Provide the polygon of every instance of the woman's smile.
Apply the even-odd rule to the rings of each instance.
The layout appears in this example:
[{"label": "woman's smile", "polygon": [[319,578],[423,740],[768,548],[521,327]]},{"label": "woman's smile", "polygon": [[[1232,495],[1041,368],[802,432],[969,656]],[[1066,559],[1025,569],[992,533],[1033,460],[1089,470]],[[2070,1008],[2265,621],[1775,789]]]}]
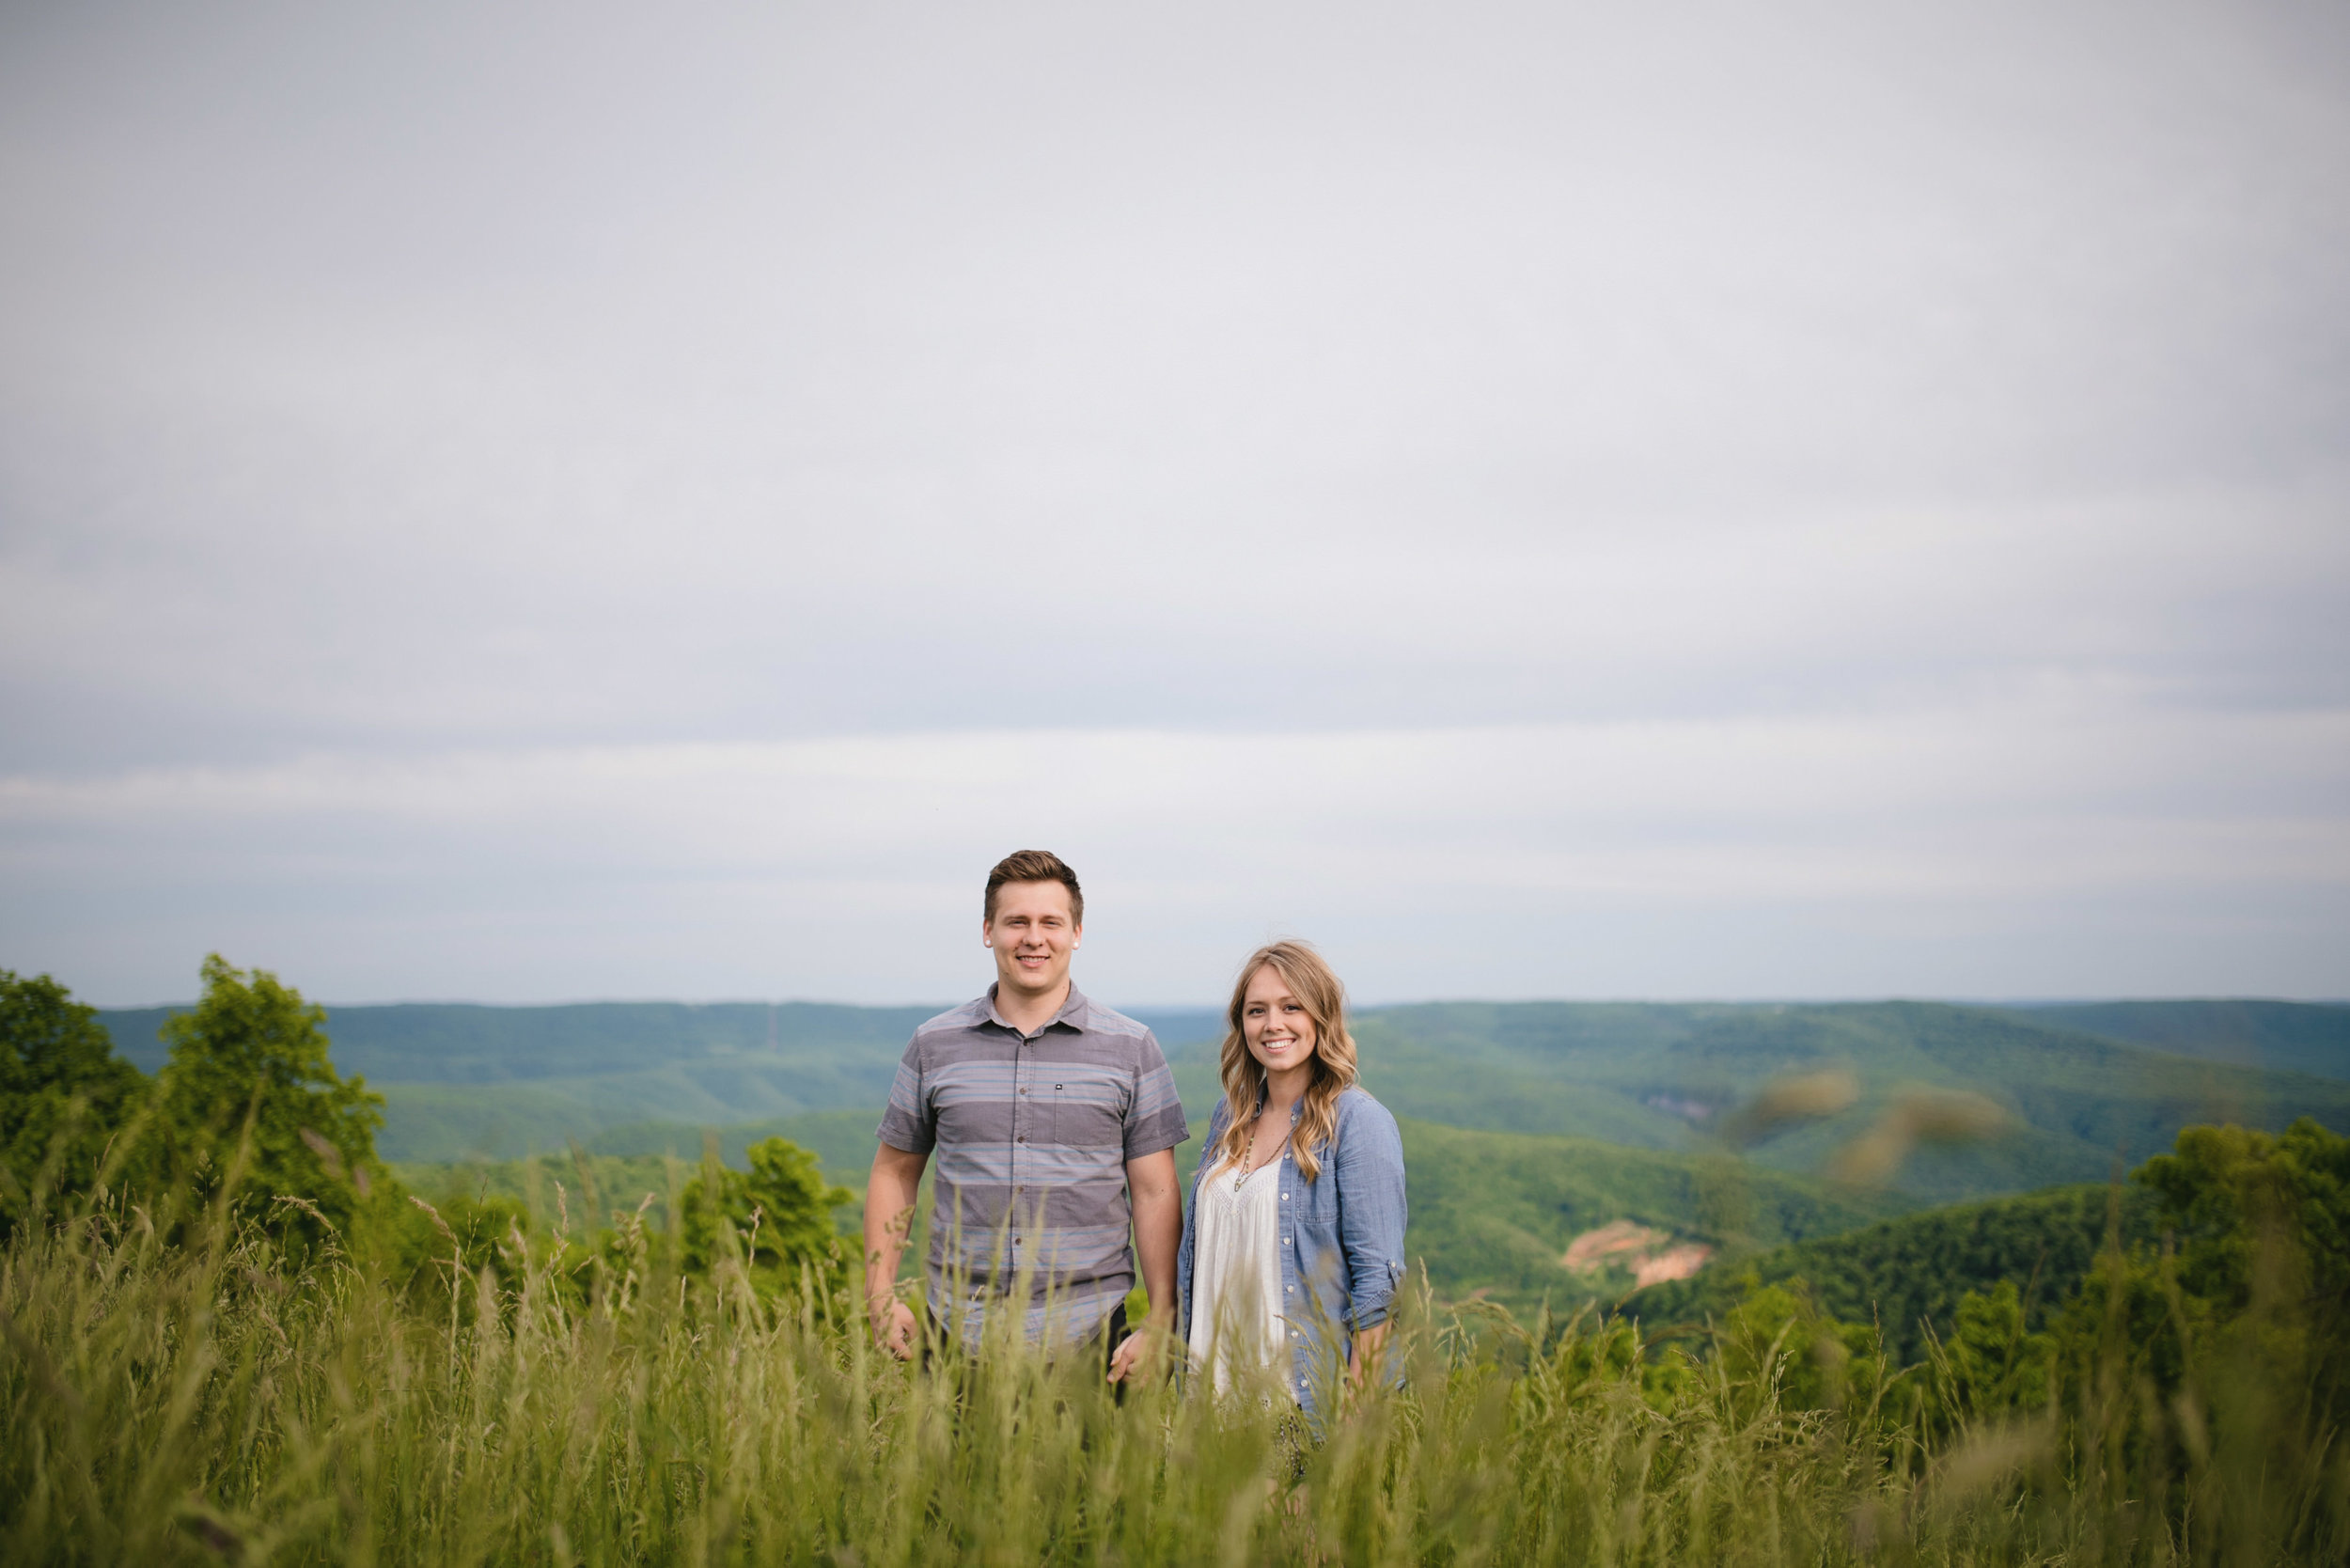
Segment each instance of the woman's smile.
[{"label": "woman's smile", "polygon": [[1265,1071],[1289,1074],[1309,1071],[1316,1045],[1316,1027],[1311,1014],[1300,999],[1292,994],[1286,980],[1276,968],[1265,964],[1246,982],[1240,1020],[1247,1047]]}]

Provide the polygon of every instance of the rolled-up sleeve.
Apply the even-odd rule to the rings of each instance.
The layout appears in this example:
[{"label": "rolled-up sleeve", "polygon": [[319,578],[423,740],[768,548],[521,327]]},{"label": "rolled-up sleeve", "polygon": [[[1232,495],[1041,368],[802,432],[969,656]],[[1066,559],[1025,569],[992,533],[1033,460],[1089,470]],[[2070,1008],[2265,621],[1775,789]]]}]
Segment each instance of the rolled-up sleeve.
[{"label": "rolled-up sleeve", "polygon": [[1129,1161],[1176,1146],[1188,1137],[1188,1130],[1171,1072],[1154,1035],[1146,1030],[1141,1038],[1135,1065],[1135,1077],[1123,1127],[1124,1158]]},{"label": "rolled-up sleeve", "polygon": [[892,1147],[913,1153],[931,1153],[936,1142],[935,1117],[924,1079],[921,1041],[918,1036],[906,1048],[894,1079],[886,1110],[877,1129],[877,1138]]},{"label": "rolled-up sleeve", "polygon": [[1405,1273],[1404,1242],[1408,1215],[1404,1165],[1399,1129],[1390,1112],[1367,1098],[1355,1104],[1333,1151],[1333,1173],[1338,1183],[1341,1244],[1349,1277],[1348,1330],[1360,1331],[1384,1322]]}]

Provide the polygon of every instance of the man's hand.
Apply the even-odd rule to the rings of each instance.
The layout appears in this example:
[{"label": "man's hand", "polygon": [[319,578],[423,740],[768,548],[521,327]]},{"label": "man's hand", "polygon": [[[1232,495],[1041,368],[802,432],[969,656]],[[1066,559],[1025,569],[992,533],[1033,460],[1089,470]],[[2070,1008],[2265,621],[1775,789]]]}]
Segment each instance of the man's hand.
[{"label": "man's hand", "polygon": [[1152,1365],[1164,1365],[1164,1346],[1174,1325],[1177,1293],[1175,1265],[1183,1232],[1182,1201],[1172,1150],[1167,1149],[1126,1162],[1136,1255],[1151,1312],[1145,1323],[1112,1353],[1108,1374],[1110,1382],[1120,1382],[1149,1355]]},{"label": "man's hand", "polygon": [[874,1309],[870,1315],[876,1346],[901,1361],[911,1359],[914,1354],[914,1338],[917,1321],[910,1307],[893,1296]]},{"label": "man's hand", "polygon": [[869,1178],[864,1213],[866,1257],[865,1291],[876,1346],[902,1360],[912,1356],[916,1322],[913,1310],[896,1297],[898,1264],[913,1218],[920,1179],[928,1154],[902,1151],[881,1142]]}]

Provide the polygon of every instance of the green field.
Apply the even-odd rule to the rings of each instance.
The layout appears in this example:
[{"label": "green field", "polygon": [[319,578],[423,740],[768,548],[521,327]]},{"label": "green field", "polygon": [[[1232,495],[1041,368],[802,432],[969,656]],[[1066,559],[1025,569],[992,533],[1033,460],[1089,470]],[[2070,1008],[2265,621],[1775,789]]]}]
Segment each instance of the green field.
[{"label": "green field", "polygon": [[[1319,1428],[1285,1417],[1279,1399],[1215,1398],[1154,1376],[1117,1400],[1080,1356],[1044,1357],[1002,1333],[977,1357],[945,1354],[922,1370],[880,1358],[846,1298],[763,1296],[737,1261],[684,1275],[658,1236],[593,1253],[540,1231],[466,1267],[422,1271],[404,1291],[337,1257],[281,1253],[264,1226],[203,1225],[175,1247],[134,1214],[103,1210],[70,1224],[22,1228],[0,1248],[0,1563],[340,1563],[1281,1564],[1833,1565],[2337,1563],[2350,1551],[2350,1482],[2328,1407],[2307,1413],[2303,1319],[2256,1306],[2248,1336],[2190,1338],[2170,1361],[2147,1362],[2123,1322],[2058,1357],[1996,1339],[1973,1360],[1900,1374],[1808,1320],[1748,1304],[1699,1362],[1588,1321],[1540,1335],[1488,1310],[1449,1314],[1407,1296],[1389,1342],[1402,1383],[1341,1394],[1332,1369]],[[2022,1350],[2044,1374],[2025,1386],[1995,1375]]]},{"label": "green field", "polygon": [[[2350,1549],[2350,1143],[2306,1119],[2278,1137],[2239,1125],[2191,1125],[2122,1186],[2080,1185],[1913,1212],[1936,1191],[2018,1182],[2192,1114],[2259,1121],[2337,1106],[2341,1082],[2164,1053],[1987,1011],[1936,1007],[1395,1009],[1364,1020],[1371,1085],[1402,1110],[1416,1271],[1386,1341],[1402,1387],[1323,1371],[1323,1422],[1283,1420],[1285,1403],[1150,1378],[1120,1403],[1084,1356],[1021,1347],[1007,1323],[976,1359],[946,1350],[918,1371],[876,1356],[843,1241],[872,1137],[872,1100],[727,1124],[619,1120],[527,1159],[379,1164],[365,1098],[339,1079],[298,995],[213,963],[205,1003],[158,1080],[132,1074],[53,985],[9,980],[10,1139],[0,1191],[0,1561],[747,1562],[2069,1563],[2339,1562]],[[832,1062],[822,1092],[845,1097],[891,1050],[877,1021],[861,1039],[787,1041],[776,1014],[755,1052],[684,1038],[645,1073],[696,1074],[807,1055]],[[421,1086],[438,1092],[575,1092],[584,1074]],[[1198,1111],[1204,1053],[1176,1050]],[[1834,1186],[1809,1170],[1834,1154],[1850,1179]],[[1541,1129],[1559,1123],[1613,1130],[1616,1142]]]}]

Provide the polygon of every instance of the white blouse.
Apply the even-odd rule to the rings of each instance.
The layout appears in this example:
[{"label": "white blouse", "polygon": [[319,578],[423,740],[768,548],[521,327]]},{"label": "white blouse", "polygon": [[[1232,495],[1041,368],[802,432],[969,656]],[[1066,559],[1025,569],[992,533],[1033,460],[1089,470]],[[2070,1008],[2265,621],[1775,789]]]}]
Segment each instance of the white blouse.
[{"label": "white blouse", "polygon": [[1219,1394],[1229,1391],[1234,1368],[1274,1367],[1281,1360],[1288,1329],[1279,1309],[1281,1271],[1278,1175],[1287,1152],[1235,1184],[1240,1168],[1231,1161],[1218,1166],[1201,1184],[1194,1220],[1197,1230],[1193,1268],[1192,1311],[1188,1345],[1194,1366],[1212,1368],[1213,1386]]}]

